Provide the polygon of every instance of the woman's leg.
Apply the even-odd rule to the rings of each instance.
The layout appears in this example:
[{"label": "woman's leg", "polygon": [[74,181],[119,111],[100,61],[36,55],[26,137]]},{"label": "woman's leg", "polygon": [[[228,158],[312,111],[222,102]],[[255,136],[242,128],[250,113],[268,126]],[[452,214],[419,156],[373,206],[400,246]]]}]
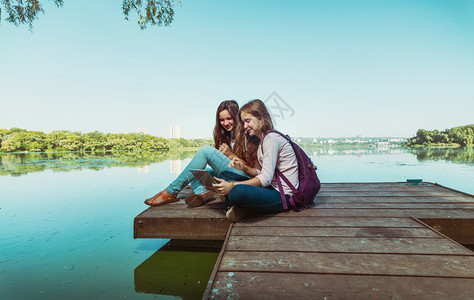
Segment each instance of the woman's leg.
[{"label": "woman's leg", "polygon": [[[225,170],[233,170],[232,172],[245,175],[245,173],[234,168],[229,168],[228,166],[230,159],[218,150],[210,146],[203,146],[197,153],[180,175],[164,190],[152,197],[145,200],[145,204],[153,206],[162,205],[171,202],[178,201],[177,195],[183,188],[185,186],[195,179],[193,175],[189,170],[196,169],[204,170],[208,164],[217,174]],[[196,187],[199,192],[199,188],[196,184]]]},{"label": "woman's leg", "polygon": [[189,170],[192,169],[199,169],[204,170],[208,164],[217,174],[226,170],[235,170],[231,172],[246,174],[245,173],[234,168],[229,168],[228,166],[230,159],[214,147],[210,146],[203,146],[197,153],[191,161],[183,171],[166,189],[170,194],[178,194],[183,188],[185,186],[191,182],[195,178]]},{"label": "woman's leg", "polygon": [[237,185],[232,188],[226,198],[227,204],[232,207],[243,208],[251,208],[254,212],[261,213],[276,213],[284,211],[283,208],[280,192],[271,187],[264,188],[255,186],[242,184],[243,185]]},{"label": "woman's leg", "polygon": [[208,163],[208,158],[213,156],[217,156],[219,154],[223,155],[222,153],[213,147],[209,146],[203,146],[196,154],[189,164],[186,167],[183,171],[166,189],[170,194],[177,194],[181,191],[183,187],[190,183],[194,178],[193,174],[188,170],[193,169],[199,169],[204,170]]}]

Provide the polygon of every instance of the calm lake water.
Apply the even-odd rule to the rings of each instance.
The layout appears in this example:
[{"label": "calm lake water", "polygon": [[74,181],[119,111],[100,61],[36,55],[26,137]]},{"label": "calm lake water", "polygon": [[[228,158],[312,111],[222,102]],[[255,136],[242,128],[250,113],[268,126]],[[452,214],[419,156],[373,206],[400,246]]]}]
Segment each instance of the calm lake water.
[{"label": "calm lake water", "polygon": [[[163,189],[190,160],[195,153],[123,152],[119,153],[5,154],[0,155],[0,299],[143,299],[153,298],[168,299],[200,299],[218,254],[218,248],[192,249],[173,245],[162,247],[169,241],[159,239],[133,240],[133,218],[145,209],[144,199]],[[474,195],[474,149],[422,150],[362,148],[324,148],[307,151],[318,166],[318,174],[322,182],[399,182],[411,178],[419,178]]]}]

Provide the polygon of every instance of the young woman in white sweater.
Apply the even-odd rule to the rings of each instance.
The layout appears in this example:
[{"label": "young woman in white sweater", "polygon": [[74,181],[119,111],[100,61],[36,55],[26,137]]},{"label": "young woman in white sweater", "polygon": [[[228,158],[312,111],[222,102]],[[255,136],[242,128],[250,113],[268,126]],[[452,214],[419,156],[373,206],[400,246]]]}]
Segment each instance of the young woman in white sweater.
[{"label": "young woman in white sweater", "polygon": [[240,180],[249,178],[245,173],[240,170],[228,167],[230,160],[233,159],[239,160],[238,156],[248,159],[251,158],[244,153],[243,148],[244,141],[234,138],[233,134],[237,126],[238,118],[239,106],[235,100],[226,100],[221,103],[217,109],[216,116],[216,124],[214,130],[214,147],[210,146],[203,146],[197,153],[180,175],[163,190],[154,196],[145,200],[145,204],[152,206],[158,206],[178,201],[178,194],[189,182],[195,192],[185,198],[185,203],[192,207],[199,206],[214,197],[214,192],[208,191],[197,181],[189,170],[194,169],[200,169],[204,170],[208,166],[212,167],[207,169],[213,176],[222,173],[231,177],[235,180]]}]

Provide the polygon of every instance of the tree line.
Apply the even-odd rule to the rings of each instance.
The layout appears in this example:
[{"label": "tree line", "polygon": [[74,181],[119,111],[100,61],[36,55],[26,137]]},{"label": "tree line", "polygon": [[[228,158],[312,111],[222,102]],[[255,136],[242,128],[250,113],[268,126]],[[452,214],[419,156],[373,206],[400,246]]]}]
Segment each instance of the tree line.
[{"label": "tree line", "polygon": [[121,151],[142,150],[149,151],[199,147],[206,145],[212,145],[212,140],[208,139],[167,139],[146,134],[138,133],[118,133],[120,134],[103,133],[96,131],[87,133],[73,132],[65,130],[46,133],[39,131],[29,131],[25,129],[15,128],[8,129],[0,129],[0,152],[25,152],[72,151]]},{"label": "tree line", "polygon": [[430,130],[419,129],[416,134],[416,136],[408,139],[406,145],[409,146],[469,146],[473,145],[474,137],[474,123],[469,125],[456,127],[442,131],[435,130],[429,131]]}]

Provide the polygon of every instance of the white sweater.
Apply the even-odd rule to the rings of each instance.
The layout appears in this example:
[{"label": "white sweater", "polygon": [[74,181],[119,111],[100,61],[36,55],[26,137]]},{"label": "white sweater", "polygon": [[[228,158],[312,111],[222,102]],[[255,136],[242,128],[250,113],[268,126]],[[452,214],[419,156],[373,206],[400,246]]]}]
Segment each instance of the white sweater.
[{"label": "white sweater", "polygon": [[[258,175],[256,176],[260,181],[263,187],[271,186],[278,190],[278,186],[275,169],[276,167],[291,182],[296,189],[299,187],[298,172],[298,167],[296,157],[293,149],[288,141],[283,137],[277,133],[272,132],[267,135],[259,146],[257,154],[258,162],[257,169]],[[281,180],[285,195],[292,195],[293,193],[287,184],[282,180]]]}]

